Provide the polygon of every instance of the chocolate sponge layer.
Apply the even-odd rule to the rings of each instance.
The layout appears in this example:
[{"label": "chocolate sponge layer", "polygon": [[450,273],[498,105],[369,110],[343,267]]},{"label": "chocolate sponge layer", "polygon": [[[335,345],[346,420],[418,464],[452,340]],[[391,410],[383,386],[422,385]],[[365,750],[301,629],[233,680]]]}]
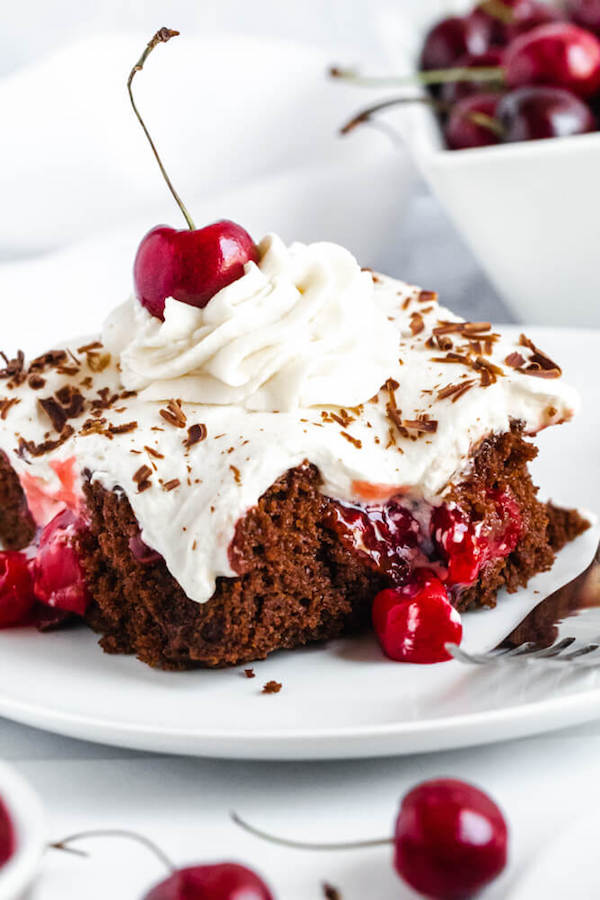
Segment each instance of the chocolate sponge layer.
[{"label": "chocolate sponge layer", "polygon": [[[334,502],[319,491],[320,477],[315,467],[306,465],[290,470],[274,484],[238,524],[235,541],[238,578],[219,578],[213,597],[205,605],[190,601],[160,558],[143,564],[131,553],[130,539],[138,535],[138,525],[126,496],[120,490],[110,491],[88,480],[84,487],[90,522],[90,531],[81,539],[80,548],[92,600],[86,618],[89,625],[102,635],[100,644],[108,653],[133,653],[151,666],[167,669],[228,666],[260,659],[277,649],[288,649],[369,628],[372,597],[389,582],[346,547],[329,525]],[[488,490],[509,487],[519,506],[524,528],[518,546],[507,558],[485,566],[477,582],[454,601],[460,610],[495,605],[497,592],[502,586],[513,592],[536,573],[551,567],[556,551],[588,526],[576,511],[539,503],[527,467],[538,451],[514,428],[511,432],[483,441],[474,455],[468,478],[454,486],[451,495],[472,518],[479,519],[494,515],[494,505]],[[19,482],[5,455],[0,454],[0,538],[8,549],[26,547],[36,531]]]},{"label": "chocolate sponge layer", "polygon": [[[203,605],[189,600],[161,560],[146,565],[136,560],[129,549],[130,538],[138,533],[137,521],[124,494],[90,483],[85,487],[92,528],[82,547],[93,603],[87,616],[88,624],[103,635],[100,644],[109,653],[134,653],[148,665],[168,669],[229,666],[263,658],[272,652],[369,628],[371,600],[388,582],[347,549],[327,524],[333,502],[319,491],[319,472],[309,464],[286,472],[237,526],[236,553],[243,574],[236,578],[219,578],[213,597]],[[510,557],[485,567],[477,583],[461,594],[456,604],[460,610],[495,605],[497,592],[502,586],[513,592],[534,574],[551,567],[556,551],[588,526],[578,513],[539,502],[526,466],[538,451],[515,430],[483,442],[476,453],[468,479],[455,486],[453,496],[473,517],[492,515],[487,489],[509,487],[518,502],[524,526],[520,543]]]}]

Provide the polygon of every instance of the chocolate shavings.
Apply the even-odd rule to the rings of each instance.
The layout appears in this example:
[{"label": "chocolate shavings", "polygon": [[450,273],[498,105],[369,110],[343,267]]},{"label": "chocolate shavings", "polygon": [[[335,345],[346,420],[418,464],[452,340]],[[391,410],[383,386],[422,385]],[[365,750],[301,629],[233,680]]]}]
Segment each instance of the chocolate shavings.
[{"label": "chocolate shavings", "polygon": [[207,435],[207,429],[205,425],[201,423],[192,424],[188,429],[188,435],[183,443],[185,448],[189,449],[194,445],[206,439]]},{"label": "chocolate shavings", "polygon": [[166,409],[160,409],[160,414],[163,419],[175,427],[180,428],[186,427],[187,418],[181,407],[181,400],[169,400]]}]

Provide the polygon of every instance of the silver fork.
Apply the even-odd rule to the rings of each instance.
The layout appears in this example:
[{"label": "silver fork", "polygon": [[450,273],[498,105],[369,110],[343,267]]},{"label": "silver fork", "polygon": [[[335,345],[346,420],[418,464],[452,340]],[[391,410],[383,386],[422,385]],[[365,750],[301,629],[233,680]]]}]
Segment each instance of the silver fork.
[{"label": "silver fork", "polygon": [[527,662],[569,664],[573,666],[591,667],[600,665],[600,586],[600,543],[592,561],[584,572],[541,601],[497,647],[486,653],[468,653],[455,644],[446,644],[447,649],[458,662],[473,665],[503,665]]}]

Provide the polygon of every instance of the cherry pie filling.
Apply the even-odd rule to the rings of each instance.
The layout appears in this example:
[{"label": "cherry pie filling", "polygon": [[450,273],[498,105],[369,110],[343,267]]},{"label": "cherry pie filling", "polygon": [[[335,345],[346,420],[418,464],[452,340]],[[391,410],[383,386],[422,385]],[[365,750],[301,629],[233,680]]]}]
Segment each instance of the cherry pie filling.
[{"label": "cherry pie filling", "polygon": [[461,619],[453,605],[464,591],[474,584],[485,568],[506,557],[515,549],[522,530],[522,523],[519,506],[509,489],[493,489],[487,491],[489,512],[481,519],[468,516],[458,504],[450,501],[437,506],[401,498],[394,499],[384,504],[363,506],[335,505],[327,523],[347,548],[361,558],[366,566],[389,578],[392,586],[378,593],[374,599],[372,611],[373,626],[384,653],[393,660],[425,664],[450,660],[447,643],[460,644],[462,637]]},{"label": "cherry pie filling", "polygon": [[336,503],[327,523],[347,548],[361,558],[368,567],[388,577],[395,588],[406,587],[417,581],[422,570],[427,570],[444,584],[449,595],[456,600],[464,590],[473,585],[486,566],[508,556],[516,548],[522,529],[520,509],[510,490],[493,488],[487,490],[487,499],[492,501],[493,513],[480,520],[469,517],[454,501],[432,506],[422,501],[414,501],[398,498],[384,504],[357,506]]},{"label": "cherry pie filling", "polygon": [[[508,556],[515,549],[522,529],[519,506],[509,489],[489,488],[486,516],[480,519],[470,516],[453,500],[437,506],[400,496],[382,503],[353,505],[337,502],[331,504],[325,524],[364,565],[388,579],[390,585],[373,599],[373,625],[385,653],[393,659],[416,662],[435,662],[450,658],[445,648],[446,642],[461,642],[462,626],[454,607],[462,592],[472,586],[486,567]],[[58,626],[67,619],[85,614],[90,598],[78,550],[79,541],[89,528],[82,505],[61,496],[62,507],[37,534],[34,543],[24,552],[10,551],[0,552],[0,628],[33,622],[44,630]],[[130,551],[138,563],[146,565],[160,561],[160,555],[144,544],[138,531],[129,538]],[[235,555],[235,539],[229,553]]]}]

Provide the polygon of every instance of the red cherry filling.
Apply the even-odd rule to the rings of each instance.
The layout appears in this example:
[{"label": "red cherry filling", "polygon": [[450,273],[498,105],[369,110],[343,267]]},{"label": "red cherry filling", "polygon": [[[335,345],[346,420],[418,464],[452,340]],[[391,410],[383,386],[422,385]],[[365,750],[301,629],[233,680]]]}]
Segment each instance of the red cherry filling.
[{"label": "red cherry filling", "polygon": [[28,561],[24,554],[16,551],[0,552],[0,628],[22,624],[26,624],[30,619],[30,614],[35,601],[31,576]]},{"label": "red cherry filling", "polygon": [[261,878],[249,869],[241,865],[232,863],[224,863],[212,865],[199,865],[178,870],[152,889],[144,896],[144,900],[273,900],[273,896]]},{"label": "red cherry filling", "polygon": [[328,526],[337,533],[344,545],[349,549],[359,555],[370,568],[389,576],[394,583],[404,583],[410,571],[410,561],[418,552],[421,537],[418,524],[412,515],[405,509],[393,501],[385,505],[360,508],[337,504],[328,519]]},{"label": "red cherry filling", "polygon": [[16,848],[16,837],[11,819],[7,809],[0,797],[0,868],[6,864],[12,857]]},{"label": "red cherry filling", "polygon": [[501,811],[491,798],[476,787],[454,779],[440,779],[422,783],[404,797],[396,822],[394,865],[399,875],[419,893],[434,900],[463,900],[472,896],[499,875],[506,865],[508,837],[508,829]]},{"label": "red cherry filling", "polygon": [[135,292],[139,301],[155,317],[163,319],[165,302],[167,296],[196,307],[204,307],[217,292],[242,276],[246,262],[258,260],[257,249],[250,235],[240,226],[228,220],[223,220],[200,229],[190,230],[176,230],[167,226],[157,226],[147,233],[139,245],[134,265]]},{"label": "red cherry filling", "polygon": [[444,646],[448,643],[460,643],[462,632],[460,617],[449,601],[450,592],[454,597],[474,583],[484,566],[509,555],[515,548],[522,530],[522,524],[519,506],[509,490],[489,489],[486,494],[485,515],[479,518],[470,517],[456,504],[445,504],[433,508],[415,504],[410,511],[396,499],[382,505],[355,507],[336,504],[327,521],[328,527],[335,531],[346,548],[359,556],[368,567],[388,578],[394,586],[379,592],[373,602],[372,617],[375,631],[386,655],[395,660],[422,663],[431,663],[451,659]]},{"label": "red cherry filling", "polygon": [[434,542],[448,568],[446,581],[449,586],[468,586],[473,583],[486,563],[508,556],[516,547],[522,528],[519,506],[509,491],[489,490],[488,497],[493,503],[493,508],[482,521],[469,520],[464,512],[456,505],[443,505],[435,508],[432,515],[431,530]]},{"label": "red cherry filling", "polygon": [[89,601],[84,575],[79,559],[76,543],[78,537],[86,527],[84,520],[65,508],[46,525],[41,534],[37,555],[32,564],[35,596],[43,604],[63,611],[84,615]]},{"label": "red cherry filling", "polygon": [[373,625],[382,648],[388,657],[397,661],[427,664],[445,661],[451,658],[445,647],[446,643],[460,644],[462,636],[462,626],[459,613],[450,604],[446,589],[440,580],[427,570],[418,570],[408,584],[403,587],[383,590],[375,598],[372,611]]},{"label": "red cherry filling", "polygon": [[136,560],[143,565],[149,565],[162,559],[161,555],[157,552],[153,550],[142,540],[139,530],[129,538],[129,549]]}]

